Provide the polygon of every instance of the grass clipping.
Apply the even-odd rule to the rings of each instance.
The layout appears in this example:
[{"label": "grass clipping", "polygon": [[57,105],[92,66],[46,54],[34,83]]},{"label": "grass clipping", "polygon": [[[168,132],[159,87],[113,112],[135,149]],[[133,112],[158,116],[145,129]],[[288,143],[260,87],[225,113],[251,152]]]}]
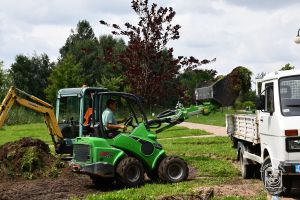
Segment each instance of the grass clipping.
[{"label": "grass clipping", "polygon": [[0,146],[0,173],[1,179],[21,178],[30,179],[35,179],[41,177],[54,177],[58,176],[60,172],[59,168],[64,167],[62,162],[57,158],[50,153],[49,146],[43,141],[38,139],[34,139],[30,137],[26,137],[14,142],[10,142]]}]

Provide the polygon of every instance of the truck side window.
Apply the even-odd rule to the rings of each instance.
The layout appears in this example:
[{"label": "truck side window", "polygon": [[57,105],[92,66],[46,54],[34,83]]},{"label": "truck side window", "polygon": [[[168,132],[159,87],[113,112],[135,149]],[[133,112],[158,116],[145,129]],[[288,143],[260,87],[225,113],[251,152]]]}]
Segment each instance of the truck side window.
[{"label": "truck side window", "polygon": [[265,94],[266,100],[265,98],[266,103],[265,110],[267,112],[272,112],[276,111],[274,109],[274,90],[273,83],[268,83],[265,85],[266,89]]}]

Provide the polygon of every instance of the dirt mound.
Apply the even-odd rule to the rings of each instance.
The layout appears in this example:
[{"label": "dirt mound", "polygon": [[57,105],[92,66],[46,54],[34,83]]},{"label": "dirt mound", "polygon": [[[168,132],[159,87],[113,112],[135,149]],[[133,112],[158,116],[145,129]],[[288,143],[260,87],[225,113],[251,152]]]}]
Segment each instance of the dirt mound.
[{"label": "dirt mound", "polygon": [[50,152],[49,146],[41,140],[27,137],[14,142],[10,142],[0,146],[0,173],[1,179],[21,178],[30,179],[34,179],[40,177],[57,176],[59,172],[59,167],[61,167],[61,163],[60,160],[53,156]]}]

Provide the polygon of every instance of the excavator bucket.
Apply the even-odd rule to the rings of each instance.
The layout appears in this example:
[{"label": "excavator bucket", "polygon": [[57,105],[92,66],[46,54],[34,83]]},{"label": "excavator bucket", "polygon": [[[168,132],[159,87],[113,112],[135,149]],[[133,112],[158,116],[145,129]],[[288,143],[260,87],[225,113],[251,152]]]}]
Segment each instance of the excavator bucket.
[{"label": "excavator bucket", "polygon": [[197,101],[213,101],[217,103],[222,106],[232,106],[239,95],[239,92],[234,91],[230,86],[229,88],[230,82],[231,84],[230,79],[227,75],[225,78],[219,80],[210,86],[206,87],[198,88],[195,89],[195,96]]}]

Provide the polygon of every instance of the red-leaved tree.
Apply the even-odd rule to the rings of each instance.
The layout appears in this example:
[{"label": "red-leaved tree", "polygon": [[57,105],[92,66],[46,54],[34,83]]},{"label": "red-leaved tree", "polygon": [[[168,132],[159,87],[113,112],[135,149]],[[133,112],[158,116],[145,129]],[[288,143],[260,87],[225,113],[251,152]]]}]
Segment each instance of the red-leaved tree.
[{"label": "red-leaved tree", "polygon": [[126,68],[124,73],[133,93],[135,93],[143,97],[148,105],[152,105],[158,103],[162,103],[170,93],[171,90],[167,90],[167,83],[171,81],[178,73],[179,69],[195,68],[200,65],[208,63],[216,59],[210,60],[205,59],[201,61],[193,57],[187,57],[179,56],[178,58],[174,58],[173,53],[173,48],[167,47],[168,41],[180,39],[179,30],[181,26],[177,24],[173,26],[172,21],[176,13],[172,7],[158,7],[158,5],[154,3],[150,6],[148,4],[148,0],[132,0],[131,6],[139,18],[138,24],[134,25],[126,21],[124,29],[116,24],[109,24],[101,19],[100,24],[113,28],[112,34],[128,37],[129,40],[127,48],[119,58],[118,63],[120,63]]}]

